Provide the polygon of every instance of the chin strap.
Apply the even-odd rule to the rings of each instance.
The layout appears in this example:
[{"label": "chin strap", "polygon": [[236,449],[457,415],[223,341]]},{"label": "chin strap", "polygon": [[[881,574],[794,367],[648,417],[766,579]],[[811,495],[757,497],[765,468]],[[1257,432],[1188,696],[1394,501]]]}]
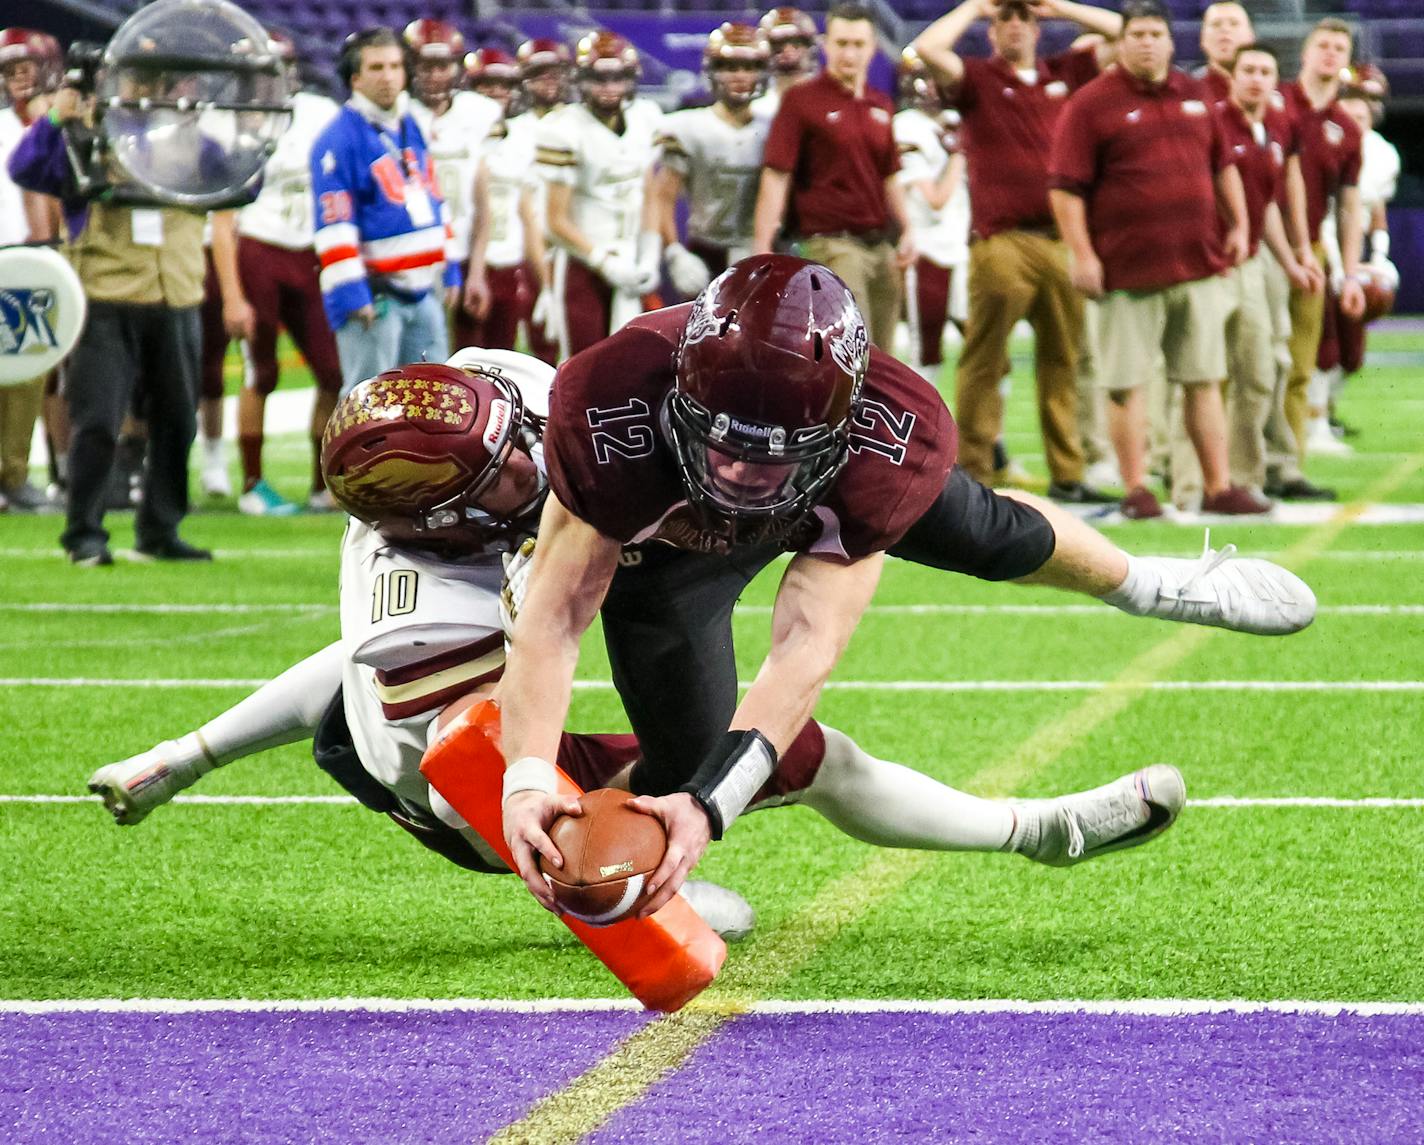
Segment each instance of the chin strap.
[{"label": "chin strap", "polygon": [[708,815],[713,839],[720,840],[726,829],[744,810],[756,793],[775,771],[778,752],[759,731],[752,729],[726,731],[689,783],[677,790],[692,794]]}]

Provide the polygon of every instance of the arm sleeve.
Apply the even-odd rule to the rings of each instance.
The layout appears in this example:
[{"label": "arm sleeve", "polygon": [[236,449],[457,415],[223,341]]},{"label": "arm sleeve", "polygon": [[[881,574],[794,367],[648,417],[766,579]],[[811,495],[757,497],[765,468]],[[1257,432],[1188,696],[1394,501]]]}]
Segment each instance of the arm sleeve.
[{"label": "arm sleeve", "polygon": [[799,156],[803,127],[795,102],[784,98],[771,124],[763,154],[763,162],[765,166],[786,174],[794,174]]},{"label": "arm sleeve", "polygon": [[68,163],[61,129],[46,115],[35,121],[20,138],[8,160],[7,167],[10,178],[21,189],[58,197],[62,195],[67,182]]},{"label": "arm sleeve", "polygon": [[1086,105],[1076,97],[1070,98],[1056,126],[1050,153],[1049,171],[1051,187],[1082,195],[1092,186],[1097,174],[1096,141],[1091,130],[1091,121]]},{"label": "arm sleeve", "polygon": [[535,161],[539,174],[546,182],[574,186],[577,182],[578,152],[574,142],[562,128],[556,117],[558,113],[553,113],[537,125]]},{"label": "arm sleeve", "polygon": [[1362,137],[1355,126],[1351,123],[1347,130],[1347,137],[1351,145],[1342,163],[1340,173],[1340,186],[1345,187],[1358,186],[1362,160]]},{"label": "arm sleeve", "polygon": [[315,225],[314,246],[320,265],[319,283],[328,320],[333,329],[339,329],[353,312],[373,301],[361,251],[354,203],[355,185],[349,174],[347,157],[334,133],[329,131],[319,138],[313,149],[310,164]]}]

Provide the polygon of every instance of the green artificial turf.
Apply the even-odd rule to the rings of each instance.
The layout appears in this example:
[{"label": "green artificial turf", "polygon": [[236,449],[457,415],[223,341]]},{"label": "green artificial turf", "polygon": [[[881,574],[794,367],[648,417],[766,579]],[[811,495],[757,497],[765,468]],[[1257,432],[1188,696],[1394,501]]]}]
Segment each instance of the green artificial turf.
[{"label": "green artificial turf", "polygon": [[[774,981],[781,997],[1038,998],[1230,997],[1416,1001],[1424,997],[1415,905],[1424,816],[1419,808],[1190,807],[1170,834],[1148,847],[1065,872],[1000,855],[882,856],[799,807],[752,814],[710,851],[700,873],[738,888],[760,912],[758,932],[731,953],[738,964],[774,957],[795,927],[807,961]],[[425,851],[387,820],[353,805],[171,806],[122,831],[92,804],[0,802],[0,998],[64,997],[619,996],[617,983],[511,879],[470,875]],[[73,569],[59,559],[57,517],[0,516],[0,678],[91,681],[77,686],[14,684],[0,691],[0,795],[80,795],[90,770],[193,727],[335,636],[338,518],[249,519],[223,499],[196,503],[183,535],[220,553],[213,566]],[[844,687],[827,692],[818,714],[875,753],[971,788],[1017,760],[1035,735],[1033,766],[1016,775],[1018,794],[1037,796],[1093,785],[1153,761],[1183,769],[1191,797],[1420,797],[1424,728],[1418,691],[1145,691],[1061,743],[1041,735],[1098,702],[1097,691],[892,692]],[[1214,632],[1167,667],[1164,679],[1182,681],[1416,681],[1424,678],[1424,616],[1414,613],[1334,614],[1339,605],[1424,605],[1424,526],[1349,526],[1299,569],[1327,609],[1308,632],[1278,641]],[[836,676],[836,681],[1106,681],[1183,629],[1098,608],[1090,613],[868,613]],[[1372,366],[1348,387],[1341,413],[1361,429],[1355,458],[1322,460],[1311,475],[1355,497],[1421,449],[1424,405],[1412,363]],[[1084,605],[1065,593],[981,583],[890,561],[875,605]],[[299,744],[227,766],[199,785],[205,795],[337,794]],[[736,622],[741,674],[750,679],[764,650],[778,565],[751,587]],[[1107,530],[1130,551],[1194,555],[1200,532],[1149,522]],[[296,433],[269,442],[269,479],[293,500],[305,496],[310,446]],[[1212,534],[1251,553],[1282,552],[1318,536],[1311,528],[1241,524]],[[1016,354],[1018,382],[1009,403],[1009,448],[1040,474],[1024,359]],[[576,692],[570,724],[581,731],[626,728],[615,695],[597,689]],[[26,611],[17,605],[198,605],[182,613]],[[866,902],[843,928],[817,926],[817,911],[852,887]],[[1394,356],[1424,353],[1424,335],[1391,333],[1374,344]],[[580,678],[607,680],[598,632],[589,634]],[[1424,469],[1387,494],[1391,501],[1424,503]],[[131,515],[112,514],[116,549],[132,546]],[[207,680],[215,686],[146,689],[124,681]]]}]

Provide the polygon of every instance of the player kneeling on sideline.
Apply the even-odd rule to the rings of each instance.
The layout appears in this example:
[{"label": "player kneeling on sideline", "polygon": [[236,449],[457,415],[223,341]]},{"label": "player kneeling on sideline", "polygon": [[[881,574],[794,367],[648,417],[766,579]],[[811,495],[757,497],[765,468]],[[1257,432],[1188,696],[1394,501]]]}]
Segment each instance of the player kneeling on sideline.
[{"label": "player kneeling on sideline", "polygon": [[[95,772],[89,781],[120,825],[133,825],[214,768],[273,746],[313,736],[317,762],[367,806],[385,813],[431,848],[473,870],[500,870],[486,846],[418,773],[439,712],[460,699],[486,691],[501,672],[503,641],[499,596],[501,555],[532,530],[544,489],[540,433],[552,371],[533,359],[509,352],[465,350],[444,366],[411,365],[363,383],[340,403],[330,426],[322,460],[335,497],[354,516],[342,544],[342,640],[305,660],[195,731]],[[1065,865],[1145,841],[1169,826],[1185,799],[1180,776],[1169,766],[1147,768],[1093,791],[1043,801],[1008,803],[963,794],[900,765],[875,759],[838,731],[811,721],[753,806],[803,801],[855,838],[881,845],[943,850],[1009,850],[1054,865]],[[638,747],[630,736],[561,736],[557,762],[584,787],[627,786]],[[695,907],[725,936],[750,929],[751,910],[731,892],[706,884],[692,887]],[[510,584],[520,584],[529,564],[512,562]],[[463,433],[446,433],[447,414],[463,421]]]}]

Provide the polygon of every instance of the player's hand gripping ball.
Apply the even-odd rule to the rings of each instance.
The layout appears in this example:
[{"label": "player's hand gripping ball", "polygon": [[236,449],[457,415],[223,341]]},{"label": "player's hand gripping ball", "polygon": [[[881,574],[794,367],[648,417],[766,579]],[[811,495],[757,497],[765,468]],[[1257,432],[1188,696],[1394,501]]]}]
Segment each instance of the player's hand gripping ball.
[{"label": "player's hand gripping ball", "polygon": [[582,816],[559,816],[547,832],[565,862],[561,869],[540,861],[540,867],[562,911],[591,925],[607,926],[634,915],[650,896],[645,891],[647,880],[660,864],[666,848],[666,835],[660,820],[627,807],[631,793],[612,789],[599,789],[580,796]]}]

